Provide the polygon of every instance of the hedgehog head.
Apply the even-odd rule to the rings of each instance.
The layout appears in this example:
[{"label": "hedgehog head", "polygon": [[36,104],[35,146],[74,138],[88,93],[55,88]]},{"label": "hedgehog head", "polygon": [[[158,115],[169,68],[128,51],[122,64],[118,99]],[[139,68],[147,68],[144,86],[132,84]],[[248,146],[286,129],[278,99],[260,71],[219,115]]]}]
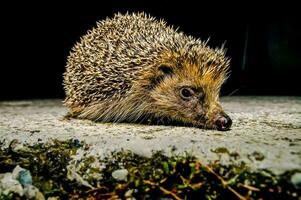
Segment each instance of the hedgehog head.
[{"label": "hedgehog head", "polygon": [[152,87],[149,93],[152,107],[151,110],[162,116],[167,116],[172,119],[199,127],[216,129],[221,130],[229,130],[232,123],[231,119],[224,112],[219,102],[220,89],[223,83],[226,79],[228,75],[229,59],[225,57],[223,49],[212,49],[204,45],[192,47],[175,52],[171,51],[165,52],[157,63],[153,70],[149,75],[150,84]]}]

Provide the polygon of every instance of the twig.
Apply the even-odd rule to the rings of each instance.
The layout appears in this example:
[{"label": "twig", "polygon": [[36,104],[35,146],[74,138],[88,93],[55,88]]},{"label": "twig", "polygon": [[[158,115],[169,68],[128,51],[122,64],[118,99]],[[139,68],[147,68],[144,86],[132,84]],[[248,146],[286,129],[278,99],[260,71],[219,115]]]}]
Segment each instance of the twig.
[{"label": "twig", "polygon": [[89,193],[97,191],[104,189],[104,190],[108,191],[108,188],[101,186],[103,187],[99,187],[95,188],[85,191],[85,193]]},{"label": "twig", "polygon": [[160,186],[159,184],[151,182],[152,181],[147,180],[143,180],[144,183],[147,184],[154,186],[160,187],[158,188],[163,192],[168,195],[170,195],[174,197],[174,199],[179,200],[183,200],[174,193]]},{"label": "twig", "polygon": [[224,187],[225,187],[234,194],[241,200],[247,200],[247,198],[245,198],[245,197],[241,195],[230,186],[228,184],[224,179],[215,172],[214,173],[213,169],[208,166],[203,164],[203,165],[205,168],[219,179]]},{"label": "twig", "polygon": [[241,88],[239,88],[235,90],[228,95],[229,96],[231,96],[239,90]]},{"label": "twig", "polygon": [[240,186],[250,190],[253,191],[260,191],[260,189],[249,185],[241,184],[243,183],[238,183],[237,186],[240,187]]}]

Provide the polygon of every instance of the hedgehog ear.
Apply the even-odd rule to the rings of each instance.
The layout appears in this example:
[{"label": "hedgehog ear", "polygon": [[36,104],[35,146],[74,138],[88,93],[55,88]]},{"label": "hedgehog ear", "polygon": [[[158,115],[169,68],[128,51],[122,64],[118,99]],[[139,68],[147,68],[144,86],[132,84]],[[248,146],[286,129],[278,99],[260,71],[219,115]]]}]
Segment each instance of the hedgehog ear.
[{"label": "hedgehog ear", "polygon": [[156,85],[160,84],[161,80],[162,82],[166,76],[169,76],[173,74],[173,70],[170,66],[164,64],[160,65],[157,69],[158,69],[156,75],[150,79],[152,87],[150,87],[151,89],[155,87]]},{"label": "hedgehog ear", "polygon": [[173,73],[173,69],[169,66],[165,65],[160,65],[158,69],[159,71],[163,72],[164,75],[169,75]]}]

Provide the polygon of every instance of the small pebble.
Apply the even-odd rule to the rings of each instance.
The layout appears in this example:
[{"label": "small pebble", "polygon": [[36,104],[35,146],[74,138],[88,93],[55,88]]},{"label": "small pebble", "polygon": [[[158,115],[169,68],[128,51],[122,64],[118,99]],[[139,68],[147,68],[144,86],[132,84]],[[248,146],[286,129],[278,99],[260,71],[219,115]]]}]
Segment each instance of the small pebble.
[{"label": "small pebble", "polygon": [[301,173],[299,172],[296,173],[291,177],[291,181],[295,188],[297,189],[301,189]]},{"label": "small pebble", "polygon": [[21,196],[23,195],[23,188],[21,184],[16,180],[13,178],[12,173],[6,173],[4,174],[0,174],[0,197],[1,199],[1,195],[7,195],[11,193],[12,192]]},{"label": "small pebble", "polygon": [[132,195],[134,191],[133,189],[129,190],[125,193],[125,195],[124,196],[126,200],[136,200],[136,198],[132,196]]},{"label": "small pebble", "polygon": [[23,168],[22,169],[19,165],[15,167],[12,173],[13,177],[17,180],[23,185],[29,185],[27,184],[31,185],[32,183],[32,177],[30,171]]},{"label": "small pebble", "polygon": [[127,181],[128,170],[126,169],[119,169],[112,172],[112,177],[118,181]]},{"label": "small pebble", "polygon": [[43,194],[39,191],[39,189],[32,185],[26,185],[24,188],[24,193],[27,199],[41,200],[45,200],[45,198]]}]

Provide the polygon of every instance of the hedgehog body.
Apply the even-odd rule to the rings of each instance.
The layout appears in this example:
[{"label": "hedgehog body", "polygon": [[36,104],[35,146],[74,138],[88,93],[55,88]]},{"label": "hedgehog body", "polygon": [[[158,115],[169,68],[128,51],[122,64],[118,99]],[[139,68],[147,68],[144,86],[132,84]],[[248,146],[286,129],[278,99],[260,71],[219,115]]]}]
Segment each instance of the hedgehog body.
[{"label": "hedgehog body", "polygon": [[221,130],[228,130],[231,125],[231,119],[224,113],[219,101],[220,88],[227,76],[229,60],[225,55],[223,48],[212,49],[204,42],[180,32],[169,26],[162,20],[158,20],[143,13],[136,13],[132,14],[117,14],[112,18],[98,22],[96,27],[89,31],[73,48],[69,56],[64,77],[64,85],[66,96],[64,103],[70,110],[70,116],[104,122],[139,122],[164,123],[177,122],[198,127],[213,128]]}]

